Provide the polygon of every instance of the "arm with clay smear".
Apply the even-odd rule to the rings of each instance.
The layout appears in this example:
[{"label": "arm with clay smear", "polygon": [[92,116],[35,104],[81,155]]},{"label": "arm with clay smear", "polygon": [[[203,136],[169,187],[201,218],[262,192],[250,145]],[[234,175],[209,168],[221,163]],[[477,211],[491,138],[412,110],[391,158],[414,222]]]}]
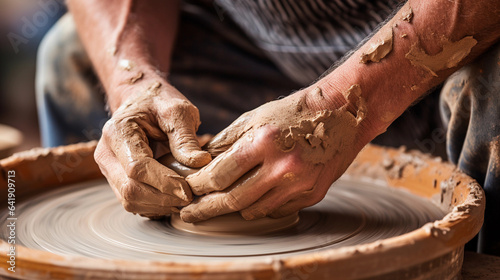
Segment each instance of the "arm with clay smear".
[{"label": "arm with clay smear", "polygon": [[211,160],[210,154],[201,150],[195,134],[200,123],[198,110],[179,92],[167,82],[164,73],[169,71],[171,56],[178,23],[179,1],[148,0],[150,1],[118,0],[103,1],[95,0],[84,1],[68,0],[68,7],[74,18],[80,37],[106,92],[112,116],[105,126],[94,157],[118,198],[128,211],[151,217],[166,215],[176,210],[175,206],[187,205],[192,199],[191,190],[183,178],[154,159],[150,141],[169,143],[172,154],[179,162],[191,167],[201,167]]},{"label": "arm with clay smear", "polygon": [[[455,1],[442,0],[438,1],[413,0],[407,2],[392,19],[387,22],[370,40],[361,47],[343,64],[313,86],[322,88],[326,95],[327,103],[343,103],[342,96],[346,96],[353,85],[360,85],[360,98],[367,112],[364,120],[367,137],[371,139],[381,133],[414,102],[424,95],[431,89],[441,83],[450,75],[485,51],[500,38],[500,2],[495,0],[483,1],[473,1],[469,0]],[[315,106],[319,108],[323,107],[321,100],[314,100]],[[353,109],[358,108],[353,102]],[[388,50],[387,54],[382,50]]]},{"label": "arm with clay smear", "polygon": [[414,102],[455,71],[478,56],[500,38],[500,2],[496,0],[481,1],[467,0],[458,1],[440,0],[411,0],[368,41],[357,50],[341,65],[314,84],[283,99],[271,102],[245,114],[214,138],[207,146],[212,155],[219,155],[213,161],[198,172],[186,178],[196,195],[207,194],[181,210],[181,219],[190,222],[202,220],[238,210],[245,219],[255,219],[266,216],[281,217],[317,203],[322,199],[333,182],[340,177],[361,149],[384,130]]}]

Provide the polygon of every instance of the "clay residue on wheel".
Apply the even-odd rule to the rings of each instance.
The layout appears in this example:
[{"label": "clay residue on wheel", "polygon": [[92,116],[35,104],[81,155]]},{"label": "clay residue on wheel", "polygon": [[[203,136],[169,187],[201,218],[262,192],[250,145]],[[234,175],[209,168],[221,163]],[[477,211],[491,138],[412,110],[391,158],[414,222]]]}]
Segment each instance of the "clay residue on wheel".
[{"label": "clay residue on wheel", "polygon": [[[472,208],[476,208],[481,206],[481,202],[483,198],[483,193],[479,186],[476,182],[472,182],[468,184],[469,194],[463,202],[459,203],[455,200],[452,199],[454,189],[462,182],[456,180],[455,176],[451,176],[448,180],[441,182],[442,195],[440,195],[449,201],[445,200],[443,205],[440,206],[442,210],[449,212],[445,217],[446,221],[455,222],[459,220],[467,218],[471,211],[473,211]],[[443,188],[445,188],[446,193],[443,194]],[[431,200],[435,201],[434,196]]]},{"label": "clay residue on wheel", "polygon": [[[403,177],[403,172],[406,167],[411,166],[417,171],[421,168],[427,166],[426,162],[422,158],[420,153],[413,151],[409,151],[405,153],[401,153],[399,157],[395,160],[391,158],[386,155],[382,162],[383,166],[387,172],[388,177],[392,179],[398,179]],[[403,146],[401,150],[402,152],[406,149]]]},{"label": "clay residue on wheel", "polygon": [[378,37],[375,42],[371,43],[368,49],[364,52],[362,54],[360,58],[360,63],[378,62],[392,51],[393,45],[393,31],[390,26],[386,26],[380,30],[377,34]]},{"label": "clay residue on wheel", "polygon": [[423,50],[419,44],[412,45],[410,51],[405,56],[411,63],[413,65],[424,69],[436,77],[438,71],[449,69],[455,67],[470,54],[471,50],[478,42],[471,36],[467,36],[456,42],[452,42],[447,39],[443,39],[442,47],[442,51],[434,55],[429,55]]},{"label": "clay residue on wheel", "polygon": [[455,171],[449,179],[441,183],[441,209],[449,213],[441,220],[426,224],[423,228],[430,236],[444,240],[448,240],[454,236],[449,234],[450,230],[450,223],[455,223],[461,220],[465,220],[470,216],[472,212],[482,207],[484,211],[484,194],[477,182],[472,181],[467,184],[468,194],[461,203],[454,200],[452,200],[455,189],[463,182],[458,179],[458,171]]},{"label": "clay residue on wheel", "polygon": [[436,194],[433,198],[433,202],[434,200],[443,210],[448,211],[452,208],[453,202],[453,194],[455,187],[459,185],[461,182],[456,180],[454,176],[452,176],[446,180],[441,181],[440,186],[439,198],[436,197]]}]

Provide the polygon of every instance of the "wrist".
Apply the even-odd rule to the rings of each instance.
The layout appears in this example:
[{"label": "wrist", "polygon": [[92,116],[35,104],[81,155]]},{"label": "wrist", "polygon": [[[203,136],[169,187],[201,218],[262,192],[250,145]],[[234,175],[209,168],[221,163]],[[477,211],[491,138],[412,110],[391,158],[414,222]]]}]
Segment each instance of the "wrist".
[{"label": "wrist", "polygon": [[357,130],[357,145],[360,149],[380,134],[384,132],[388,126],[378,121],[379,119],[373,108],[369,108],[366,98],[366,88],[361,86],[361,82],[354,76],[344,75],[341,66],[333,72],[304,90],[307,96],[306,100],[309,107],[314,111],[329,110],[341,110],[348,114],[351,114],[356,120],[356,125],[352,128]]},{"label": "wrist", "polygon": [[311,85],[303,90],[306,95],[306,100],[308,107],[315,111],[326,110],[335,110],[340,108],[344,106],[347,102],[342,92],[343,86],[344,83],[341,83],[339,77],[335,77],[337,81],[333,82],[324,78]]},{"label": "wrist", "polygon": [[108,99],[108,103],[112,113],[127,100],[136,95],[142,94],[152,87],[162,88],[163,89],[171,87],[163,76],[156,70],[152,67],[145,66],[142,67],[134,65],[133,62],[120,61],[118,66],[119,70],[115,71],[112,75],[106,88],[105,87]]}]

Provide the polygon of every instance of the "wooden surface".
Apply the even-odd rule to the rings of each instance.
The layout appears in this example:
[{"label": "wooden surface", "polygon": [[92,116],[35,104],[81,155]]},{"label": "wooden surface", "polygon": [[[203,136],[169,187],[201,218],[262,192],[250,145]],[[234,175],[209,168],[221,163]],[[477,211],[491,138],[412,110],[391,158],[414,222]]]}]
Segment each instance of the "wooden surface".
[{"label": "wooden surface", "polygon": [[500,279],[500,257],[482,254],[471,252],[466,251],[464,257],[464,261],[461,274],[463,280],[479,280]]}]

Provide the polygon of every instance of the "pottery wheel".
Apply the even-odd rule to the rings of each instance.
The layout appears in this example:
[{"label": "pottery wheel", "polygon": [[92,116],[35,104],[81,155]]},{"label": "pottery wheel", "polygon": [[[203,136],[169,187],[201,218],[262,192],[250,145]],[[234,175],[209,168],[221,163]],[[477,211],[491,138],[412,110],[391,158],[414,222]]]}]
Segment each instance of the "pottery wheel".
[{"label": "pottery wheel", "polygon": [[[67,187],[50,192],[20,204],[16,210],[18,214],[17,243],[26,247],[50,252],[62,255],[73,255],[109,259],[150,260],[187,260],[206,261],[233,258],[255,258],[290,255],[366,243],[403,234],[416,229],[431,221],[441,219],[445,213],[431,202],[408,192],[368,182],[343,178],[335,183],[323,200],[315,206],[299,211],[300,221],[294,226],[286,230],[263,235],[231,236],[206,236],[182,231],[172,227],[168,219],[160,221],[152,221],[125,211],[117,200],[108,184],[102,181]],[[5,223],[2,228],[1,237],[5,240],[8,235]],[[6,221],[6,212],[1,220]]]}]

